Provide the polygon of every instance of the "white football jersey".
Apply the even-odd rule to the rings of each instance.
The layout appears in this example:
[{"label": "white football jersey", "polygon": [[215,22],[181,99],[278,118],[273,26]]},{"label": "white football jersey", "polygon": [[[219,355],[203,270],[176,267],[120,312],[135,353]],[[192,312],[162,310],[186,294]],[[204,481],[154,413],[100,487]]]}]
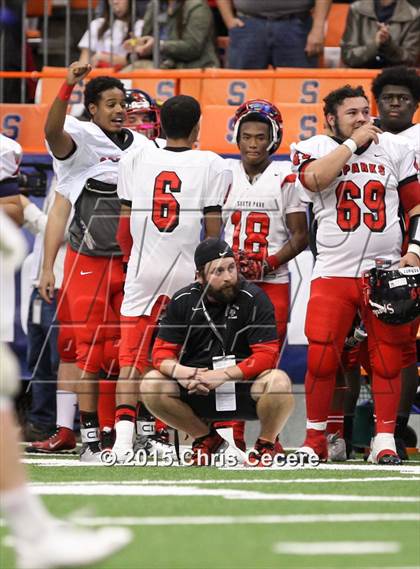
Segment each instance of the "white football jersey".
[{"label": "white football jersey", "polygon": [[121,160],[118,179],[118,195],[122,201],[131,203],[131,218],[130,225],[133,243],[126,276],[125,293],[121,313],[126,316],[150,315],[155,300],[161,295],[170,296],[195,278],[194,252],[200,241],[203,212],[208,208],[221,209],[231,181],[231,173],[223,159],[213,152],[196,150],[172,151],[149,146],[137,151],[131,152]]},{"label": "white football jersey", "polygon": [[[306,211],[306,206],[300,201],[298,193],[295,189],[294,181],[296,177],[291,170],[291,163],[284,161],[273,161],[258,178],[255,182],[251,184],[241,161],[232,159],[227,161],[233,173],[232,185],[223,208],[223,219],[225,226],[225,239],[235,251],[242,249],[254,254],[262,260],[269,255],[276,253],[287,241],[289,237],[286,222],[286,214]],[[285,263],[275,271],[264,277],[264,281],[275,283],[285,283],[289,281],[288,267]]]},{"label": "white football jersey", "polygon": [[[389,133],[384,133],[379,136],[379,144],[372,143],[363,151],[352,155],[338,176],[330,186],[320,192],[311,192],[299,186],[313,205],[313,212],[317,223],[316,242],[318,252],[313,274],[313,278],[325,276],[360,277],[364,271],[375,267],[375,258],[387,258],[396,266],[401,256],[402,234],[399,215],[400,198],[410,185],[416,182],[417,175],[414,152],[403,138]],[[307,161],[323,157],[338,147],[339,143],[327,135],[317,135],[309,139],[292,145],[292,162],[296,172]],[[418,185],[414,191],[418,192]]]},{"label": "white football jersey", "polygon": [[416,156],[417,163],[420,169],[420,123],[418,123],[413,125],[407,129],[398,133],[399,136],[403,136],[408,139],[413,146]]},{"label": "white football jersey", "polygon": [[0,181],[13,177],[16,177],[22,157],[22,148],[20,144],[14,140],[0,133]]},{"label": "white football jersey", "polygon": [[71,116],[67,116],[65,120],[64,129],[72,138],[76,144],[76,150],[67,159],[61,160],[53,157],[53,164],[57,177],[57,191],[70,201],[74,205],[82,191],[87,179],[91,178],[111,184],[117,184],[118,164],[121,156],[134,148],[140,148],[154,144],[144,136],[136,132],[126,129],[126,132],[130,133],[126,146],[123,150],[112,141],[99,126],[92,122],[81,121]]}]

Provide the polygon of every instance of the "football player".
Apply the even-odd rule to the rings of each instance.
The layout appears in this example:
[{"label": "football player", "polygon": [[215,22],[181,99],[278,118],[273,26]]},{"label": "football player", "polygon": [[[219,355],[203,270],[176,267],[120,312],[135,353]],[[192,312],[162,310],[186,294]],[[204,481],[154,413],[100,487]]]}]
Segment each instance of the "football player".
[{"label": "football player", "polygon": [[[386,464],[400,464],[393,435],[399,400],[403,345],[410,340],[410,324],[390,326],[378,319],[363,301],[362,274],[376,265],[378,257],[386,258],[392,267],[420,266],[420,238],[419,234],[420,190],[414,152],[404,138],[383,132],[371,122],[368,100],[362,88],[347,85],[330,93],[324,100],[324,113],[330,134],[317,136],[292,145],[292,160],[304,191],[313,203],[313,210],[318,226],[316,238],[317,254],[307,312],[305,331],[309,341],[308,366],[305,382],[307,413],[307,435],[300,453],[317,454],[322,460],[327,458],[325,428],[335,384],[335,377],[346,336],[358,309],[366,327],[373,378],[373,392],[376,416],[376,435],[373,441],[371,457],[374,462]],[[410,219],[408,252],[402,256],[402,238],[398,213],[400,202]]]},{"label": "football player", "polygon": [[77,365],[81,372],[78,389],[83,447],[80,460],[97,462],[100,458],[97,407],[97,376],[105,360],[109,358],[111,366],[115,359],[119,334],[119,311],[123,292],[124,274],[121,251],[116,238],[120,207],[116,192],[118,165],[121,156],[134,148],[153,144],[145,137],[123,127],[126,117],[125,88],[119,80],[109,77],[97,77],[86,85],[84,100],[86,109],[92,119],[87,123],[65,115],[74,84],[88,76],[91,66],[75,62],[69,67],[65,81],[51,107],[46,121],[45,132],[50,151],[54,158],[54,165],[58,181],[54,204],[48,218],[45,240],[43,265],[39,288],[41,294],[48,302],[54,293],[54,278],[53,265],[72,206],[75,212],[69,226],[69,245],[65,261],[63,285],[58,311],[59,321],[72,324],[76,342]]},{"label": "football player", "polygon": [[155,140],[159,137],[161,129],[160,124],[160,112],[156,102],[144,91],[138,89],[126,90],[126,103],[127,117],[124,126],[134,130],[145,136],[151,140]]},{"label": "football player", "polygon": [[[240,251],[241,261],[240,265],[244,268],[244,276],[249,278],[246,265],[248,259],[258,261],[261,270],[253,279],[268,295],[274,306],[281,352],[286,335],[289,310],[289,275],[287,263],[307,247],[307,233],[306,207],[300,200],[294,185],[295,176],[292,172],[290,161],[273,161],[272,157],[281,144],[283,132],[282,117],[277,107],[268,101],[256,99],[245,102],[236,110],[234,122],[233,140],[238,146],[240,153],[240,160],[228,160],[233,174],[232,186],[223,209],[223,219],[225,226],[225,238],[236,253]],[[243,446],[243,422],[238,425],[233,425],[235,440],[239,447]]]},{"label": "football player", "polygon": [[135,407],[139,390],[139,380],[151,365],[149,354],[152,338],[157,320],[165,302],[185,281],[185,275],[195,275],[193,258],[195,247],[199,243],[202,226],[206,237],[219,236],[221,229],[221,210],[231,179],[231,174],[223,159],[212,152],[192,150],[198,137],[201,112],[199,104],[194,98],[180,95],[169,99],[162,105],[161,114],[162,126],[167,136],[167,146],[162,149],[151,146],[131,153],[120,162],[118,192],[125,211],[130,217],[130,230],[133,244],[130,251],[122,306],[120,360],[121,373],[117,388],[116,437],[114,450],[122,463],[133,447],[134,424],[136,412]]},{"label": "football player", "polygon": [[[412,122],[420,100],[420,77],[415,69],[400,66],[386,69],[375,78],[372,84],[372,92],[375,98],[379,114],[377,124],[384,131],[405,137],[410,140],[416,153],[417,165],[420,165],[420,124]],[[415,398],[419,382],[418,378],[416,338],[420,320],[415,320],[412,325],[412,338],[408,345],[404,347],[401,397],[395,433],[396,445],[399,456],[403,459],[408,458],[403,438],[408,422],[411,408]]]}]

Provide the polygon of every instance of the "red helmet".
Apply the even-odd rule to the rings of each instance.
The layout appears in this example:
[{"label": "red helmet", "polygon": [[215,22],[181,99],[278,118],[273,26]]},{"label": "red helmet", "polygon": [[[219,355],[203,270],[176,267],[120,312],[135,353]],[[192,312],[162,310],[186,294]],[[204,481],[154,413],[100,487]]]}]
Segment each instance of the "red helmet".
[{"label": "red helmet", "polygon": [[271,136],[271,141],[267,149],[270,154],[274,153],[279,147],[281,143],[283,132],[283,125],[281,113],[275,105],[264,99],[255,99],[244,102],[238,109],[235,114],[234,121],[233,139],[237,144],[239,141],[239,128],[244,118],[250,115],[257,115],[262,118],[265,119],[270,126]]},{"label": "red helmet", "polygon": [[126,102],[127,118],[124,126],[140,133],[153,140],[159,136],[160,132],[160,116],[159,109],[155,101],[145,92],[139,89],[126,90]]}]

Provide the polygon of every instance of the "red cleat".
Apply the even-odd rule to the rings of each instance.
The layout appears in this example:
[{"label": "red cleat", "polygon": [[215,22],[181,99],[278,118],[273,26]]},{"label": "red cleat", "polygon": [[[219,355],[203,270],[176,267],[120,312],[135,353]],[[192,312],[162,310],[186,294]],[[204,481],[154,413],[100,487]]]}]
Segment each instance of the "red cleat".
[{"label": "red cleat", "polygon": [[211,466],[211,457],[219,451],[223,451],[228,445],[227,441],[220,436],[213,428],[208,435],[195,439],[192,445],[192,451],[191,464],[197,466]]},{"label": "red cleat", "polygon": [[308,429],[306,435],[305,441],[302,447],[298,448],[295,453],[309,456],[318,457],[319,461],[328,461],[328,449],[327,440],[326,436],[324,432],[313,429]]},{"label": "red cleat", "polygon": [[75,449],[76,445],[76,438],[74,433],[71,429],[64,427],[58,427],[55,433],[51,437],[44,441],[39,441],[31,443],[31,445],[26,448],[26,451],[32,453],[54,453],[62,451],[69,451]]},{"label": "red cleat", "polygon": [[253,449],[249,453],[246,465],[254,467],[267,467],[272,465],[275,457],[279,455],[285,456],[284,450],[277,436],[274,443],[258,438]]}]

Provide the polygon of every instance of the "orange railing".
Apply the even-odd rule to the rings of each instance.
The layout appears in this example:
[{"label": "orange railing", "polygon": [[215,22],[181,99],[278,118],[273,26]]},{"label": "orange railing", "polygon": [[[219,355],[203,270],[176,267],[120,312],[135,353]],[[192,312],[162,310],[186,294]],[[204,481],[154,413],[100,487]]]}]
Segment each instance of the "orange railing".
[{"label": "orange railing", "polygon": [[[343,69],[296,69],[295,68],[259,71],[245,71],[218,69],[196,70],[140,70],[129,73],[117,73],[112,69],[93,70],[88,78],[106,74],[128,80],[131,87],[144,89],[157,99],[163,100],[180,93],[192,95],[201,102],[203,117],[200,143],[202,148],[209,149],[222,153],[235,153],[238,149],[231,143],[232,121],[235,108],[249,98],[265,98],[276,103],[282,112],[284,125],[284,136],[279,152],[288,155],[290,142],[310,137],[323,130],[322,100],[328,92],[346,83],[363,86],[370,99],[370,83],[379,71],[373,70]],[[0,72],[0,79],[16,78],[41,80],[38,84],[37,105],[0,105],[0,123],[2,132],[17,139],[23,146],[26,152],[45,152],[43,137],[43,125],[48,108],[55,96],[66,73],[66,68],[47,67],[41,72]],[[82,81],[73,91],[70,106],[82,102],[84,85]],[[372,113],[377,111],[372,100]]]}]

